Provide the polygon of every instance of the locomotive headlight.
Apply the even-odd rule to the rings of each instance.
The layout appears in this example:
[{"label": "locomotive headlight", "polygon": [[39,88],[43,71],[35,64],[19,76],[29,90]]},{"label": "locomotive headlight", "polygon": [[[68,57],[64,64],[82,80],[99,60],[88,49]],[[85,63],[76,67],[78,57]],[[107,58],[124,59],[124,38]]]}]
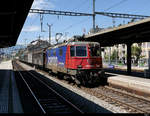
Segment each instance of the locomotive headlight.
[{"label": "locomotive headlight", "polygon": [[101,66],[96,64],[96,67],[100,67]]},{"label": "locomotive headlight", "polygon": [[87,63],[90,64],[92,64],[93,63],[91,59],[87,59]]},{"label": "locomotive headlight", "polygon": [[82,65],[78,65],[77,68],[82,68]]},{"label": "locomotive headlight", "polygon": [[101,71],[99,71],[98,73],[100,76],[101,72]]}]

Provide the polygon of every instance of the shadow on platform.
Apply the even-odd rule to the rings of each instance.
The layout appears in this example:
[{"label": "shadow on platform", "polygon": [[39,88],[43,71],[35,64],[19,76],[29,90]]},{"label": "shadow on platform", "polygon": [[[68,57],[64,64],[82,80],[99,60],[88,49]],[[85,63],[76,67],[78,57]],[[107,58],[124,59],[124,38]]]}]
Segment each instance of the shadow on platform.
[{"label": "shadow on platform", "polygon": [[5,88],[3,87],[7,88],[8,85],[6,84],[8,84],[11,77],[11,71],[13,70],[1,69],[0,70],[0,92],[1,94],[1,90]]}]

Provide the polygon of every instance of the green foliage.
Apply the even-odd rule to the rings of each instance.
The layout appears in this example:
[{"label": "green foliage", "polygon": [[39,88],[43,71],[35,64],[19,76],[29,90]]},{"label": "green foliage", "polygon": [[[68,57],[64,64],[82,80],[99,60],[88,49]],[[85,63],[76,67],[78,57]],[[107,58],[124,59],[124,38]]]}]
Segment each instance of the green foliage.
[{"label": "green foliage", "polygon": [[118,59],[118,52],[115,50],[114,50],[111,56],[111,60],[116,60],[116,56]]},{"label": "green foliage", "polygon": [[108,59],[108,55],[107,56],[105,53],[104,58],[107,62],[109,58]]},{"label": "green foliage", "polygon": [[142,51],[141,46],[133,46],[131,47],[131,51],[132,57],[136,58],[135,59],[135,64],[138,64],[138,60],[142,57],[141,56]]},{"label": "green foliage", "polygon": [[140,56],[142,51],[141,47],[136,46],[132,46],[131,48],[131,52],[133,56],[139,57]]}]

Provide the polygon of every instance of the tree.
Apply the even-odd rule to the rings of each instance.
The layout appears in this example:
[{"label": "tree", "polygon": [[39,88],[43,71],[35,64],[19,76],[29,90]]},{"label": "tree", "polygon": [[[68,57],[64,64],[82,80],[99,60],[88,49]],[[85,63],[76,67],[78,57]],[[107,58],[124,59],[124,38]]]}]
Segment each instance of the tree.
[{"label": "tree", "polygon": [[138,62],[140,58],[142,52],[141,45],[137,46],[133,46],[131,47],[131,51],[132,57],[136,58],[135,59],[135,64],[138,65]]},{"label": "tree", "polygon": [[104,57],[105,61],[108,61],[109,57],[107,54],[104,54]]},{"label": "tree", "polygon": [[114,50],[111,56],[111,60],[116,60],[117,57],[118,59],[118,52],[115,50]]}]

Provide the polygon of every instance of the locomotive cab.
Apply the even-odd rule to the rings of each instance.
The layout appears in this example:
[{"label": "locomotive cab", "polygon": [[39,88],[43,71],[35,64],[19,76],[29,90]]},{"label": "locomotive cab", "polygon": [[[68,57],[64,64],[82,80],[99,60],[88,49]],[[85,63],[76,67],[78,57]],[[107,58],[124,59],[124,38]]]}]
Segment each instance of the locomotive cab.
[{"label": "locomotive cab", "polygon": [[100,44],[96,42],[74,42],[70,45],[69,46],[70,50],[68,51],[70,52],[68,58],[67,62],[67,66],[72,72],[72,74],[76,76],[76,80],[77,79],[84,84],[88,82],[89,83],[93,83],[93,81],[98,82],[103,75],[102,66],[102,62],[101,53]]},{"label": "locomotive cab", "polygon": [[101,52],[100,45],[98,44],[89,44],[88,49],[89,56],[87,62],[91,69],[93,68],[96,69],[102,68],[102,63]]}]

